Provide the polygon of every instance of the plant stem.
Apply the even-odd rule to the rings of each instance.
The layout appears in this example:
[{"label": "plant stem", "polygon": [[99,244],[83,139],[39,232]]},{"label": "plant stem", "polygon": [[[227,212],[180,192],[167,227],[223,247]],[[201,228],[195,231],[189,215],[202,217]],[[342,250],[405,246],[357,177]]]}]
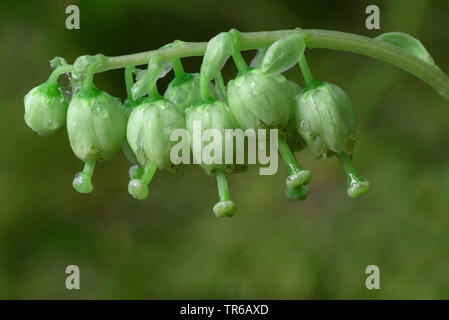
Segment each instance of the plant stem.
[{"label": "plant stem", "polygon": [[278,150],[287,167],[288,173],[289,175],[292,174],[299,172],[302,168],[298,165],[297,161],[289,146],[284,138],[279,137],[278,144]]},{"label": "plant stem", "polygon": [[249,68],[240,51],[240,42],[241,34],[238,30],[234,29],[231,29],[229,33],[233,36],[234,41],[233,42],[233,49],[232,58],[239,72],[239,73],[243,73],[247,71]]},{"label": "plant stem", "polygon": [[179,79],[184,79],[184,78],[186,75],[186,73],[184,69],[181,61],[180,58],[175,58],[173,61],[173,68],[175,75],[176,78]]},{"label": "plant stem", "polygon": [[336,155],[338,159],[343,167],[346,173],[349,187],[347,193],[349,196],[354,198],[359,196],[365,193],[369,190],[369,182],[367,181],[359,175],[354,166],[350,157],[343,152],[341,153],[337,153]]},{"label": "plant stem", "polygon": [[131,89],[133,85],[133,67],[126,67],[125,70],[125,83],[126,87],[127,97],[132,97]]},{"label": "plant stem", "polygon": [[232,55],[232,57],[237,68],[240,74],[248,70],[248,66],[240,52],[241,51],[235,51]]},{"label": "plant stem", "polygon": [[151,87],[148,92],[148,97],[154,100],[157,100],[163,97],[159,94],[159,93],[156,82]]},{"label": "plant stem", "polygon": [[209,81],[206,80],[205,77],[204,77],[200,75],[200,97],[202,101],[208,101],[210,100],[209,87]]},{"label": "plant stem", "polygon": [[97,69],[98,69],[98,66],[101,65],[102,61],[99,59],[98,59],[87,67],[86,74],[86,78],[82,85],[83,88],[89,88],[94,86],[93,79]]},{"label": "plant stem", "polygon": [[89,176],[90,178],[93,174],[94,168],[95,168],[96,160],[90,159],[91,160],[86,160],[85,163],[83,170],[83,172]]},{"label": "plant stem", "polygon": [[[358,35],[334,31],[320,30],[304,30],[299,28],[295,30],[286,30],[262,32],[240,33],[239,50],[250,50],[267,47],[284,36],[292,32],[301,32],[304,37],[307,48],[323,48],[351,52],[369,56],[379,59],[392,64],[414,75],[430,85],[440,94],[449,100],[449,78],[437,67],[427,63],[415,56],[401,49],[381,41]],[[207,42],[185,42],[182,47],[171,47],[139,53],[114,57],[106,57],[106,61],[95,72],[101,72],[113,69],[146,64],[152,56],[156,54],[160,55],[163,60],[172,60],[176,58],[195,56],[202,56],[206,50]]]},{"label": "plant stem", "polygon": [[50,75],[47,81],[47,83],[52,84],[56,84],[58,79],[60,75],[64,73],[71,72],[73,68],[73,66],[71,65],[62,65],[64,66],[57,67]]},{"label": "plant stem", "polygon": [[358,174],[350,158],[347,154],[343,153],[337,153],[336,155],[338,159],[341,163],[345,171],[348,175],[352,175],[356,177],[361,178]]},{"label": "plant stem", "polygon": [[449,77],[437,67],[427,63],[415,56],[399,48],[381,41],[358,35],[334,31],[320,30],[303,30],[307,48],[323,48],[351,52],[369,56],[392,64],[414,75],[430,85],[441,95],[449,101]]},{"label": "plant stem", "polygon": [[227,181],[226,174],[223,169],[216,169],[215,171],[217,184],[219,196],[219,198],[221,202],[230,201],[230,196],[229,189]]},{"label": "plant stem", "polygon": [[299,60],[299,64],[305,81],[306,86],[309,85],[311,85],[315,80],[312,74],[305,57],[305,53],[304,52]]}]

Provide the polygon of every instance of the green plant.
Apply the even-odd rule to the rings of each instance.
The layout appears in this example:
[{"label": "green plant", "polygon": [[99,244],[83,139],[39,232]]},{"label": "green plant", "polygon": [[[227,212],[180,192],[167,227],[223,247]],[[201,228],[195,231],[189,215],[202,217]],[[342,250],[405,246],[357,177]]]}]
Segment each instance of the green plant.
[{"label": "green plant", "polygon": [[[307,48],[323,48],[341,50],[369,56],[391,63],[425,81],[449,101],[449,79],[436,64],[421,42],[406,33],[386,33],[375,39],[334,31],[297,29],[293,30],[241,33],[234,29],[220,34],[207,43],[192,43],[176,41],[157,50],[109,58],[102,55],[78,57],[72,67],[61,58],[52,59],[53,72],[45,83],[29,92],[25,97],[25,122],[35,131],[43,135],[51,134],[66,123],[72,150],[85,164],[84,170],[76,176],[73,185],[80,192],[92,192],[91,178],[96,160],[111,160],[120,147],[134,166],[130,170],[129,192],[137,199],[147,198],[148,186],[157,168],[175,169],[170,159],[170,150],[174,143],[168,138],[174,129],[186,127],[190,130],[194,120],[200,121],[206,128],[277,129],[279,133],[278,150],[287,167],[286,196],[293,200],[304,200],[308,193],[307,185],[312,174],[299,166],[293,152],[308,148],[317,159],[336,155],[348,176],[348,195],[355,198],[368,190],[370,184],[357,173],[352,162],[356,123],[352,105],[346,93],[336,85],[315,80],[307,63],[304,52]],[[216,216],[231,216],[237,210],[230,197],[225,173],[239,171],[237,166],[201,164],[205,172],[216,176],[220,200],[214,208]],[[97,89],[93,83],[94,74],[117,68],[125,68],[125,82],[128,96],[123,104],[117,99]],[[186,73],[181,62],[182,58],[205,55],[199,75]],[[296,64],[300,66],[306,85],[304,89],[286,79],[282,73]],[[70,105],[57,83],[58,76],[71,72],[73,83]],[[220,71],[230,56],[239,70],[236,78],[225,84]],[[163,96],[158,93],[156,81],[173,68],[175,76]],[[249,67],[239,51],[258,49],[257,53]],[[148,63],[148,68],[142,71],[136,67]]]}]

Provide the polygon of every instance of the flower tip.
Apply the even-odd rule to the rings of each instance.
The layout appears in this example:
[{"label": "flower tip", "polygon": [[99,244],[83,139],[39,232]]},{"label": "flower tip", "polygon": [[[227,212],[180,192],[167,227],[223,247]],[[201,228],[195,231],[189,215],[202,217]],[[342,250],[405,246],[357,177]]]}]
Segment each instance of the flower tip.
[{"label": "flower tip", "polygon": [[370,186],[369,182],[365,180],[363,180],[359,182],[356,182],[349,187],[347,191],[348,196],[352,198],[356,198],[364,194],[369,190]]},{"label": "flower tip", "polygon": [[62,127],[66,122],[67,111],[68,103],[59,86],[60,85],[49,85],[45,83],[34,88],[27,93],[24,98],[24,105],[25,109],[24,118],[26,124],[35,132],[41,136],[49,136]]},{"label": "flower tip", "polygon": [[302,185],[308,184],[310,181],[312,177],[311,171],[307,170],[301,170],[298,172],[288,176],[286,180],[286,185],[288,189],[292,189],[297,188]]},{"label": "flower tip", "polygon": [[298,188],[286,188],[285,193],[286,196],[289,200],[294,201],[302,201],[306,199],[309,193],[309,190],[307,186],[303,186],[303,185]]},{"label": "flower tip", "polygon": [[83,172],[79,172],[75,177],[72,184],[75,190],[79,192],[84,194],[91,193],[93,190],[93,186],[91,181],[91,177],[87,174]]},{"label": "flower tip", "polygon": [[229,217],[233,216],[236,212],[237,208],[233,201],[220,201],[214,205],[213,210],[215,215],[220,218],[223,217]]},{"label": "flower tip", "polygon": [[141,166],[137,165],[133,165],[129,170],[129,175],[130,179],[140,179],[142,176],[144,172],[144,170]]},{"label": "flower tip", "polygon": [[149,193],[148,186],[144,184],[141,180],[135,179],[133,179],[129,182],[128,187],[128,191],[134,198],[138,200],[142,200],[147,198]]}]

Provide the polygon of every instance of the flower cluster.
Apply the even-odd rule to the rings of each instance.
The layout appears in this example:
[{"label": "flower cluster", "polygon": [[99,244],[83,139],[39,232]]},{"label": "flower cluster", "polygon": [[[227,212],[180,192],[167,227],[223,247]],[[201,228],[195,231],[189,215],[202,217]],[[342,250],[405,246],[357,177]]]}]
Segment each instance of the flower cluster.
[{"label": "flower cluster", "polygon": [[[127,191],[136,199],[146,199],[149,193],[148,186],[157,169],[175,171],[177,166],[171,161],[170,152],[175,143],[169,137],[174,130],[183,128],[192,133],[194,122],[200,122],[204,129],[278,129],[278,151],[286,165],[288,174],[285,185],[287,197],[292,200],[304,200],[308,194],[308,184],[311,179],[311,172],[301,167],[297,161],[294,152],[308,148],[315,158],[324,159],[335,155],[342,165],[348,178],[348,196],[356,197],[368,191],[369,183],[357,173],[352,162],[353,149],[356,138],[356,120],[353,106],[347,94],[335,84],[319,81],[314,78],[306,61],[304,36],[299,32],[288,33],[265,48],[261,48],[248,67],[240,52],[241,35],[236,29],[218,34],[208,42],[199,73],[192,74],[185,72],[180,57],[164,59],[156,53],[152,55],[145,70],[130,66],[125,68],[125,79],[128,97],[124,102],[96,88],[92,78],[105,64],[106,58],[102,55],[79,57],[71,67],[61,58],[55,58],[51,63],[56,69],[45,83],[31,90],[25,97],[25,121],[30,128],[41,135],[49,135],[66,124],[71,147],[76,156],[84,162],[84,169],[74,177],[73,186],[78,192],[88,193],[93,190],[92,175],[97,161],[111,160],[120,149],[133,164],[129,172],[130,180]],[[246,170],[245,164],[206,164],[199,161],[200,165],[206,174],[216,176],[219,200],[212,210],[218,217],[231,216],[236,212],[236,207],[230,196],[226,175]],[[433,60],[419,41],[404,33],[390,33],[380,36],[378,40],[395,46],[431,64]],[[282,73],[296,65],[300,66],[306,84],[304,89],[294,82],[287,80]],[[231,56],[238,70],[237,76],[225,84],[220,70]],[[70,71],[73,86],[71,95],[66,96],[57,81],[59,75]],[[167,74],[172,68],[175,76],[163,95],[159,94],[156,81]],[[176,41],[162,48],[182,48],[184,42]]]}]

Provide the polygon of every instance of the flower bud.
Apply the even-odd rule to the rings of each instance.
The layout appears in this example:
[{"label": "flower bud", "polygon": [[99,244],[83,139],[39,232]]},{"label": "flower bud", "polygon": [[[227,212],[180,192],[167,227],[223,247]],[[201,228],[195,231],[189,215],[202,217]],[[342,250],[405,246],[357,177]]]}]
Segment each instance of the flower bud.
[{"label": "flower bud", "polygon": [[216,77],[217,73],[222,69],[226,62],[228,58],[232,55],[233,51],[233,47],[234,39],[232,35],[226,32],[222,32],[213,38],[208,42],[206,50],[203,58],[203,62],[201,66],[201,73],[204,81],[209,81]]},{"label": "flower bud", "polygon": [[267,49],[266,53],[263,58],[261,63],[261,67],[262,71],[266,74],[273,73],[281,73],[289,69],[299,62],[298,60],[304,52],[305,48],[305,42],[303,37],[299,32],[294,32],[283,37],[275,42]]},{"label": "flower bud", "polygon": [[[213,101],[215,102],[206,103],[190,107],[185,110],[186,126],[190,134],[191,142],[190,144],[192,149],[196,142],[192,140],[196,138],[201,139],[201,150],[206,151],[205,147],[211,143],[210,141],[203,141],[201,137],[194,137],[194,123],[197,122],[201,124],[201,131],[204,132],[209,129],[218,129],[221,133],[221,159],[215,159],[220,163],[207,164],[202,161],[201,154],[196,154],[195,150],[193,150],[193,156],[197,163],[200,163],[201,166],[208,175],[212,174],[214,169],[218,168],[227,172],[231,172],[235,169],[241,169],[242,165],[226,164],[225,161],[225,153],[226,145],[231,145],[235,147],[234,138],[233,136],[227,136],[225,133],[225,129],[234,129],[238,128],[237,122],[228,106],[224,102],[218,101]],[[235,155],[235,149],[233,153]],[[216,143],[215,139],[213,142]]]},{"label": "flower bud", "polygon": [[410,35],[406,33],[400,32],[390,32],[379,35],[376,39],[397,47],[408,52],[413,55],[428,63],[436,66],[434,60],[429,53],[422,43],[417,39]]},{"label": "flower bud", "polygon": [[[200,77],[198,73],[196,74],[188,74],[186,79],[179,80],[175,78],[168,86],[166,92],[165,90],[164,98],[174,103],[180,112],[184,112],[185,109],[196,104],[200,101]],[[208,82],[209,89],[209,93],[213,99],[217,99],[218,97],[212,84]]]},{"label": "flower bud", "polygon": [[299,134],[303,137],[312,153],[317,158],[325,158],[336,153],[345,153],[351,156],[355,139],[355,118],[353,106],[345,92],[337,86],[330,83],[321,83],[313,88],[304,90],[301,94],[296,97],[296,123]]},{"label": "flower bud", "polygon": [[165,168],[172,168],[173,165],[170,159],[170,152],[172,148],[177,142],[170,140],[170,136],[173,130],[183,128],[185,128],[185,120],[181,113],[172,102],[164,99],[158,100],[145,100],[133,110],[128,121],[127,130],[127,140],[138,161],[141,166],[145,166],[149,163],[160,169]]},{"label": "flower bud", "polygon": [[78,158],[84,161],[88,159],[109,160],[113,157],[120,148],[125,134],[126,126],[126,118],[119,99],[108,94],[93,87],[89,87],[81,90],[74,96],[69,105],[67,116],[67,126],[69,139],[72,149]]},{"label": "flower bud", "polygon": [[40,135],[47,136],[53,133],[64,125],[65,125],[68,105],[67,99],[63,93],[61,87],[56,84],[52,85],[44,84],[34,88],[24,96],[25,113],[24,117],[27,125],[34,131]]},{"label": "flower bud", "polygon": [[234,114],[239,124],[246,129],[251,128],[256,129],[260,128],[271,129],[271,128],[284,129],[287,125],[294,102],[294,97],[289,83],[285,77],[280,74],[263,74],[259,68],[255,68],[239,76],[229,82],[227,95],[229,106]]},{"label": "flower bud", "polygon": [[[288,125],[291,113],[293,113],[295,101],[294,96],[294,90],[285,77],[277,73],[264,74],[259,68],[255,68],[239,76],[228,83],[228,103],[236,118],[239,124],[246,129],[280,129],[280,134],[278,144],[278,149],[288,169],[288,176],[286,180],[286,184],[288,188],[296,188],[309,182],[311,178],[311,172],[300,167],[286,139],[293,138],[288,133]],[[300,149],[303,146],[293,146]]]}]

